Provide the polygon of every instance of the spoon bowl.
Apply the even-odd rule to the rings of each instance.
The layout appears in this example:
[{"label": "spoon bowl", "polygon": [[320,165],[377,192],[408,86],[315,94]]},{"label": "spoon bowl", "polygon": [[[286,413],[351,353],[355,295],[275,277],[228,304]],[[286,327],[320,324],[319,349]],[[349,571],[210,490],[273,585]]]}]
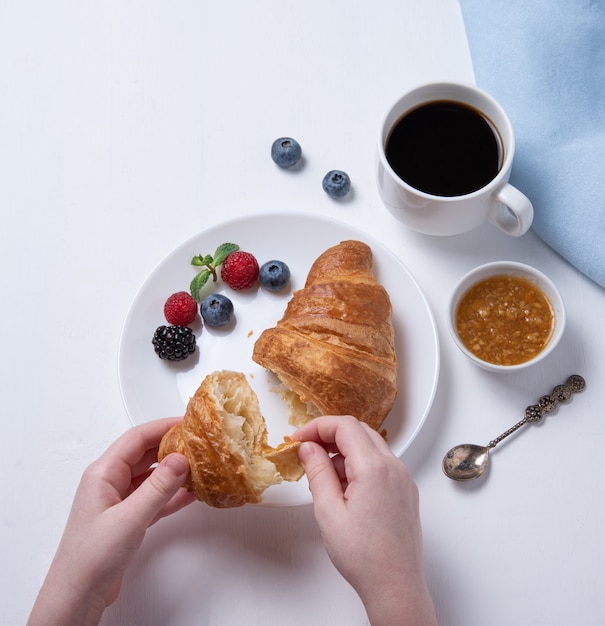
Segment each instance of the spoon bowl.
[{"label": "spoon bowl", "polygon": [[443,460],[443,470],[446,475],[455,480],[462,481],[475,479],[482,475],[488,466],[489,458],[489,448],[474,444],[461,444],[450,449],[446,454]]}]

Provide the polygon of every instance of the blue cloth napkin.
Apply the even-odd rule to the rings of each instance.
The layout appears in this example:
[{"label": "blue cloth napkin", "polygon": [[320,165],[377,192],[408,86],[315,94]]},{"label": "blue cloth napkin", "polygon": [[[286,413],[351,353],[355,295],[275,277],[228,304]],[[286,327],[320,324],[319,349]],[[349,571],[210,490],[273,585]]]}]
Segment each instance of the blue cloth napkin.
[{"label": "blue cloth napkin", "polygon": [[529,197],[535,208],[533,228],[537,235],[578,269],[605,288],[605,0],[460,0],[477,85],[492,94],[507,111],[515,129],[517,148],[510,181]]}]

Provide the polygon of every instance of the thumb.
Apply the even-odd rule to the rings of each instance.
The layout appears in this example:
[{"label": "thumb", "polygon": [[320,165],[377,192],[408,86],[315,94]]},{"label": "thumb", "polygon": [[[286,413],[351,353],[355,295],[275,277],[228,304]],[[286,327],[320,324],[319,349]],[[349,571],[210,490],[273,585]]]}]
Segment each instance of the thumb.
[{"label": "thumb", "polygon": [[308,441],[300,443],[299,452],[299,458],[307,476],[311,493],[313,497],[316,512],[321,514],[325,507],[329,509],[338,501],[343,499],[343,493],[340,479],[326,450],[317,443]]},{"label": "thumb", "polygon": [[160,511],[178,491],[185,481],[189,472],[189,463],[185,455],[174,453],[165,457],[146,479],[126,500],[132,508],[133,515],[146,527],[154,521]]}]

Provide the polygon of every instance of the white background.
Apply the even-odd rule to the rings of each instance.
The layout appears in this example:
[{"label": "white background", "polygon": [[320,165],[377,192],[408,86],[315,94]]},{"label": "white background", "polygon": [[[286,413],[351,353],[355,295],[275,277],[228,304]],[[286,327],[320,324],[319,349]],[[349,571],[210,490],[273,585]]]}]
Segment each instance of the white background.
[{"label": "white background", "polygon": [[[56,548],[79,477],[85,466],[130,425],[117,386],[117,352],[121,328],[134,295],[151,269],[178,244],[207,226],[238,215],[293,210],[328,215],[360,227],[386,243],[414,273],[435,314],[442,346],[441,377],[433,409],[419,437],[404,456],[420,488],[428,580],[442,625],[484,626],[598,624],[605,609],[602,581],[605,546],[602,491],[604,430],[599,393],[605,372],[604,293],[531,234],[515,240],[487,225],[460,237],[437,239],[407,231],[382,208],[374,182],[375,142],[382,113],[399,94],[421,81],[474,79],[458,4],[452,0],[345,2],[273,0],[206,2],[0,0],[0,211],[3,470],[0,522],[3,560],[0,583],[3,624],[23,624]],[[323,550],[310,507],[216,511],[197,504],[153,527],[125,579],[122,594],[103,623],[135,625],[252,624],[367,624],[357,596],[332,567]],[[464,359],[446,335],[447,296],[460,276],[475,265],[500,258],[529,262],[545,272],[559,287],[567,305],[568,327],[560,346],[546,361],[524,374],[501,376],[481,371]],[[456,484],[442,476],[441,456],[456,442],[486,443],[520,419],[524,408],[576,371],[586,377],[588,390],[541,424],[529,427],[494,451],[489,476],[475,484]],[[279,171],[268,158],[271,141],[281,135],[295,136],[303,146],[306,167],[296,173]],[[353,177],[354,197],[346,203],[333,203],[321,190],[321,177],[332,168],[344,169]]]}]

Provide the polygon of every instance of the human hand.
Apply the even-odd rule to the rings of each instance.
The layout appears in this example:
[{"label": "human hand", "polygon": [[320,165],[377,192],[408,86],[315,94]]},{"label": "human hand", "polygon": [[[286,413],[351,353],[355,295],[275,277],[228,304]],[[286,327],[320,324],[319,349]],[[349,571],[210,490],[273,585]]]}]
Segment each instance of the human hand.
[{"label": "human hand", "polygon": [[292,438],[303,442],[299,449],[299,456],[306,472],[314,504],[314,511],[327,552],[335,566],[356,590],[365,606],[373,626],[384,624],[412,624],[416,626],[437,624],[434,609],[424,578],[422,543],[418,491],[405,466],[392,452],[382,436],[365,424],[350,416],[323,416],[313,420],[294,433]]},{"label": "human hand", "polygon": [[104,610],[118,595],[123,574],[140,546],[148,527],[160,518],[175,512],[195,499],[194,495],[181,487],[189,472],[189,463],[183,455],[175,454],[167,456],[154,470],[150,468],[157,460],[158,447],[163,435],[180,419],[169,418],[154,421],[132,428],[120,437],[95,461],[84,472],[76,493],[62,539],[28,621],[28,626],[62,624],[97,624]]}]

